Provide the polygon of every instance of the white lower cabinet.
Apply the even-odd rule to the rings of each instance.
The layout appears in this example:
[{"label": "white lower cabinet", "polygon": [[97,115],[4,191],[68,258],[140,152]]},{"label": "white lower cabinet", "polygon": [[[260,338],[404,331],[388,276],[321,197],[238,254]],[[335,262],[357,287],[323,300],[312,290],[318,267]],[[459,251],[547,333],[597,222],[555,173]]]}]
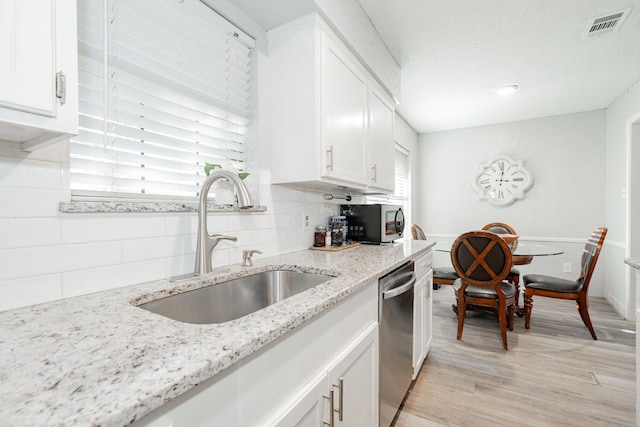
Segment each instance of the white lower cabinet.
[{"label": "white lower cabinet", "polygon": [[329,411],[323,409],[327,406],[324,401],[328,399],[327,390],[328,384],[327,373],[323,372],[305,387],[300,392],[295,398],[282,409],[281,413],[277,414],[275,420],[269,421],[266,425],[272,427],[284,427],[288,426],[305,427],[321,427],[325,418],[322,416]]},{"label": "white lower cabinet", "polygon": [[337,426],[369,427],[378,425],[378,325],[371,325],[362,335],[329,365],[326,372],[317,377],[309,384],[277,415],[275,420],[265,425],[274,427],[303,426],[322,426],[323,424]]},{"label": "white lower cabinet", "polygon": [[432,251],[415,260],[415,266],[416,282],[414,295],[414,327],[413,350],[413,379],[416,378],[430,348],[432,339],[432,292],[433,286]]},{"label": "white lower cabinet", "polygon": [[[378,426],[378,291],[376,281],[291,332],[176,398],[137,421],[134,426],[160,427],[271,426],[322,426],[329,421],[331,388],[334,394],[334,426]],[[341,408],[343,421],[339,420]],[[338,388],[342,382],[342,391]]]}]

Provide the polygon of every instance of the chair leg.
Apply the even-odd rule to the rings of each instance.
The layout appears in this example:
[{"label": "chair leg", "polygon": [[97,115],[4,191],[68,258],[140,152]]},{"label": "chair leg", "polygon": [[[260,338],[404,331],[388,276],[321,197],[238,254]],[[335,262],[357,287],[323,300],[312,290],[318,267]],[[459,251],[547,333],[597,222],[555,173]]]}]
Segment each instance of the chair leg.
[{"label": "chair leg", "polygon": [[597,341],[597,337],[592,324],[590,318],[588,311],[588,307],[587,298],[585,294],[581,294],[576,302],[576,306],[585,325],[588,329],[593,339]]},{"label": "chair leg", "polygon": [[525,327],[526,329],[530,329],[530,321],[533,302],[532,304],[532,296],[534,295],[530,294],[526,289],[525,294],[525,299],[524,303],[525,313]]},{"label": "chair leg", "polygon": [[[499,307],[499,311],[498,312],[500,327],[501,335],[503,343],[504,350],[508,350],[507,337],[507,331],[506,333],[507,325],[507,311],[506,307],[502,306],[503,307]],[[512,306],[510,306],[510,311],[512,308]]]},{"label": "chair leg", "polygon": [[466,312],[466,304],[464,301],[464,296],[457,298],[457,309],[458,321],[457,340],[460,340],[462,335],[464,323]]},{"label": "chair leg", "polygon": [[515,306],[518,310],[519,308],[519,298],[520,294],[519,279],[519,275],[514,275],[510,276],[511,281],[515,286],[516,290],[515,297]]},{"label": "chair leg", "polygon": [[507,326],[511,332],[514,328],[514,319],[515,305],[510,305],[508,308]]}]

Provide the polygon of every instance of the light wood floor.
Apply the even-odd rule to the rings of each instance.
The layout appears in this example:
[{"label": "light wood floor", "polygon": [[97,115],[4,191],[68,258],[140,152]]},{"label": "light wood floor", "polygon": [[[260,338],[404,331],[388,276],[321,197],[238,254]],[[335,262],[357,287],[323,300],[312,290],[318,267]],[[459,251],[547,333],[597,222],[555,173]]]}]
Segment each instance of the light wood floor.
[{"label": "light wood floor", "polygon": [[592,340],[573,303],[541,297],[535,297],[530,330],[524,329],[524,319],[516,317],[514,331],[508,331],[509,351],[503,351],[497,318],[478,313],[468,312],[461,341],[456,340],[457,319],[450,307],[455,300],[450,286],[434,291],[434,336],[431,349],[418,377],[408,395],[394,427],[455,426],[635,426],[635,323],[622,320],[602,298],[590,298],[590,314],[599,341]]}]

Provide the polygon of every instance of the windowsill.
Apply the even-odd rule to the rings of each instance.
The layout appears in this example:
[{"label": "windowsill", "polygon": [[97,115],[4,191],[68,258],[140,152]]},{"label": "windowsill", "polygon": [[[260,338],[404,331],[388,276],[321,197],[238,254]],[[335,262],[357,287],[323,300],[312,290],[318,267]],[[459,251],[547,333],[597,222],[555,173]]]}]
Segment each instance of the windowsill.
[{"label": "windowsill", "polygon": [[[60,202],[58,208],[59,212],[66,213],[165,213],[198,212],[198,202],[122,202],[94,201],[72,201],[70,202]],[[245,209],[241,209],[236,205],[222,205],[208,204],[208,212],[233,213],[245,213],[266,212],[267,208],[260,205]]]}]

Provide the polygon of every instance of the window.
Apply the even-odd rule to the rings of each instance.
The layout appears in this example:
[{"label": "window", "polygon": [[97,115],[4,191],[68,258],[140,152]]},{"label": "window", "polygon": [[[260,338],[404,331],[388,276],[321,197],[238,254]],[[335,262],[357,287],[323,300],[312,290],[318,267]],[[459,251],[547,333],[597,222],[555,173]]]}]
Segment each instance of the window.
[{"label": "window", "polygon": [[201,2],[194,0],[78,0],[80,135],[71,139],[70,168],[71,193],[73,197],[95,197],[177,199],[197,197],[204,174],[204,163],[227,163],[242,171],[246,156],[247,134],[250,117],[250,80],[252,39]]}]

